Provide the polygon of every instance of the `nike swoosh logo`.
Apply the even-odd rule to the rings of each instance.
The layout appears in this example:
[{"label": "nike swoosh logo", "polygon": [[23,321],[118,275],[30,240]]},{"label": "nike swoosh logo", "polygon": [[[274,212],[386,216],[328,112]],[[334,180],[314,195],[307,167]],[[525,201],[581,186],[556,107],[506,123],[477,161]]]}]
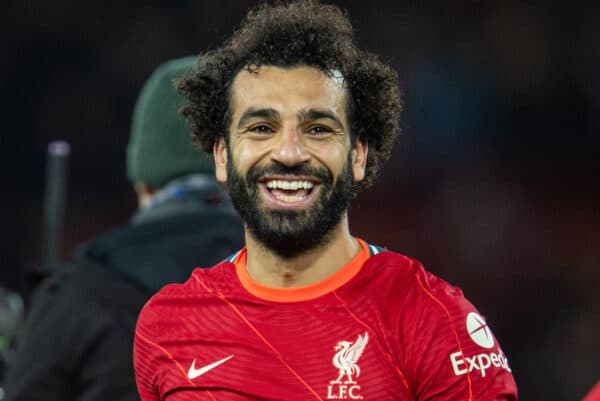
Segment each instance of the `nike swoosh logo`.
[{"label": "nike swoosh logo", "polygon": [[195,366],[195,358],[193,361],[188,371],[187,376],[190,380],[192,380],[204,374],[226,362],[235,356],[231,355],[227,357],[215,362],[197,369]]}]

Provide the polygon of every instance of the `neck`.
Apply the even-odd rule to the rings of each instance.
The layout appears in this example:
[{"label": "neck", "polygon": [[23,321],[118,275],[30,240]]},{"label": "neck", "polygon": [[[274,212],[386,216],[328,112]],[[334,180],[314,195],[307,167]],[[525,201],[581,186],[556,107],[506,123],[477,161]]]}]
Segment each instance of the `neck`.
[{"label": "neck", "polygon": [[308,251],[290,258],[284,258],[258,241],[247,228],[245,232],[247,255],[247,270],[252,279],[265,286],[283,288],[303,287],[315,284],[326,279],[348,263],[360,249],[359,243],[349,232],[347,216],[345,215],[337,226],[331,232],[326,242]]}]

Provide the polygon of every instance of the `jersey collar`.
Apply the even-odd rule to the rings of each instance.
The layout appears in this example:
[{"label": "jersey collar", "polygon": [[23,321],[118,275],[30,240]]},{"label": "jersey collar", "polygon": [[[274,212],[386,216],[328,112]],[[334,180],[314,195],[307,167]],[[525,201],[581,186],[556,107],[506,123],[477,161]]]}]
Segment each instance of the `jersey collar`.
[{"label": "jersey collar", "polygon": [[360,250],[347,264],[326,279],[318,283],[303,287],[287,288],[269,287],[261,284],[252,279],[246,268],[247,252],[245,247],[235,255],[232,261],[235,266],[237,275],[243,287],[249,292],[255,296],[264,300],[276,302],[299,302],[317,298],[333,291],[347,283],[360,272],[361,268],[373,252],[369,245],[361,239],[356,238],[360,245]]}]

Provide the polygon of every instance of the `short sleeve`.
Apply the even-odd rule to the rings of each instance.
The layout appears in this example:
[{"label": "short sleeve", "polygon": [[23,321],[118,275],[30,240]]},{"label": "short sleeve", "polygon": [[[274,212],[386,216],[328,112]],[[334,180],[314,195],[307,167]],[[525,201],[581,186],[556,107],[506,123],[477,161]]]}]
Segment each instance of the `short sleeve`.
[{"label": "short sleeve", "polygon": [[502,350],[487,321],[463,295],[460,289],[449,284],[419,267],[414,271],[417,289],[417,312],[412,323],[413,349],[410,356],[411,373],[416,400],[423,401],[485,400],[504,401],[517,401],[517,390],[507,357]]},{"label": "short sleeve", "polygon": [[137,321],[134,339],[134,366],[136,382],[141,401],[156,401],[160,400],[156,383],[157,381],[157,371],[160,365],[162,357],[156,343],[156,317],[154,311],[151,306],[151,300],[142,309]]}]

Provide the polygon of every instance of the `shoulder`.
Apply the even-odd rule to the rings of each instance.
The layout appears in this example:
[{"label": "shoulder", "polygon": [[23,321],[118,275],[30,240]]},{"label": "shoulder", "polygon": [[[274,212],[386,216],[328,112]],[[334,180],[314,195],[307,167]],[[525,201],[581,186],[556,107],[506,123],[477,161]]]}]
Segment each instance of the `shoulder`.
[{"label": "shoulder", "polygon": [[[92,303],[98,291],[89,291],[94,288],[102,290],[107,282],[113,280],[110,275],[98,268],[88,268],[78,263],[70,263],[61,266],[58,270],[42,280],[32,293],[31,300],[32,304],[49,302],[58,303],[62,302],[73,307],[77,306],[78,302]],[[77,302],[73,302],[74,298]]]},{"label": "shoulder", "polygon": [[445,302],[460,301],[465,298],[460,288],[453,285],[426,270],[422,263],[418,260],[402,254],[378,248],[379,251],[373,255],[366,263],[362,273],[368,282],[380,285],[382,290],[386,288],[394,294],[405,297],[410,297],[433,300],[439,298]]},{"label": "shoulder", "polygon": [[374,283],[380,293],[386,294],[389,303],[396,306],[389,312],[396,315],[398,320],[415,322],[410,327],[414,328],[420,322],[426,322],[431,326],[434,321],[443,326],[455,326],[462,325],[470,312],[477,312],[475,308],[465,297],[461,289],[430,272],[416,259],[397,253],[389,251],[385,251],[372,256],[365,266],[369,277],[368,281]]},{"label": "shoulder", "polygon": [[235,277],[235,272],[233,264],[227,261],[224,261],[210,268],[197,268],[193,270],[190,276],[185,282],[176,284],[168,284],[150,298],[143,308],[138,319],[138,327],[142,327],[149,324],[154,325],[169,320],[176,314],[183,314],[189,312],[193,309],[196,311],[204,306],[207,299],[213,298],[220,292],[226,291],[226,287],[231,286],[231,283]]},{"label": "shoulder", "polygon": [[211,294],[215,291],[222,290],[228,285],[235,276],[235,267],[228,259],[208,268],[195,268],[188,279],[184,282],[180,284],[169,284],[163,287],[152,299],[160,299],[184,296],[191,296],[200,297]]},{"label": "shoulder", "polygon": [[98,272],[90,273],[85,266],[68,265],[38,285],[30,300],[27,317],[18,338],[20,350],[27,350],[28,355],[39,354],[40,360],[44,357],[51,358],[61,353],[60,366],[73,366],[83,354],[92,352],[115,342],[122,344],[132,335],[136,317],[145,299],[137,299],[135,294],[129,292],[129,298],[118,297],[107,285],[109,281],[103,279]]},{"label": "shoulder", "polygon": [[116,309],[121,310],[128,310],[135,309],[137,313],[141,307],[150,296],[151,292],[134,281],[100,263],[84,261],[78,261],[67,265],[46,279],[37,287],[32,296],[32,302],[49,302],[65,304],[65,307],[80,309],[84,306],[110,310]]},{"label": "shoulder", "polygon": [[159,372],[171,371],[167,366],[173,367],[173,349],[182,349],[187,347],[189,338],[198,336],[205,324],[205,317],[210,316],[209,319],[219,318],[220,314],[213,309],[223,303],[218,297],[226,290],[222,287],[235,276],[234,264],[224,261],[211,268],[197,268],[193,270],[191,275],[184,283],[167,285],[149,299],[142,309],[136,324],[134,340],[134,363],[137,377],[143,382],[154,383]]},{"label": "shoulder", "polygon": [[393,330],[413,348],[419,344],[425,350],[429,347],[437,348],[446,346],[461,348],[461,344],[470,338],[467,326],[475,315],[480,316],[476,308],[465,297],[461,289],[426,270],[419,260],[394,252],[385,251],[371,257],[363,269],[365,270],[364,285],[366,291],[378,299],[390,320]]},{"label": "shoulder", "polygon": [[[393,316],[393,329],[397,336],[404,366],[409,376],[417,385],[458,395],[470,393],[479,396],[487,391],[508,394],[512,394],[516,392],[508,360],[493,333],[489,322],[464,295],[461,289],[426,270],[418,260],[397,253],[386,251],[372,257],[372,262],[378,280],[388,286],[391,300],[389,314]],[[438,371],[437,376],[431,376],[432,371]]]},{"label": "shoulder", "polygon": [[365,263],[360,273],[345,287],[341,290],[341,294],[348,299],[361,299],[363,303],[368,303],[385,311],[386,319],[394,330],[404,331],[403,338],[414,338],[412,331],[421,321],[436,321],[440,324],[447,324],[449,320],[456,320],[474,310],[473,306],[465,298],[460,288],[453,285],[426,270],[418,260],[395,252],[387,251],[382,251],[371,256]]}]

